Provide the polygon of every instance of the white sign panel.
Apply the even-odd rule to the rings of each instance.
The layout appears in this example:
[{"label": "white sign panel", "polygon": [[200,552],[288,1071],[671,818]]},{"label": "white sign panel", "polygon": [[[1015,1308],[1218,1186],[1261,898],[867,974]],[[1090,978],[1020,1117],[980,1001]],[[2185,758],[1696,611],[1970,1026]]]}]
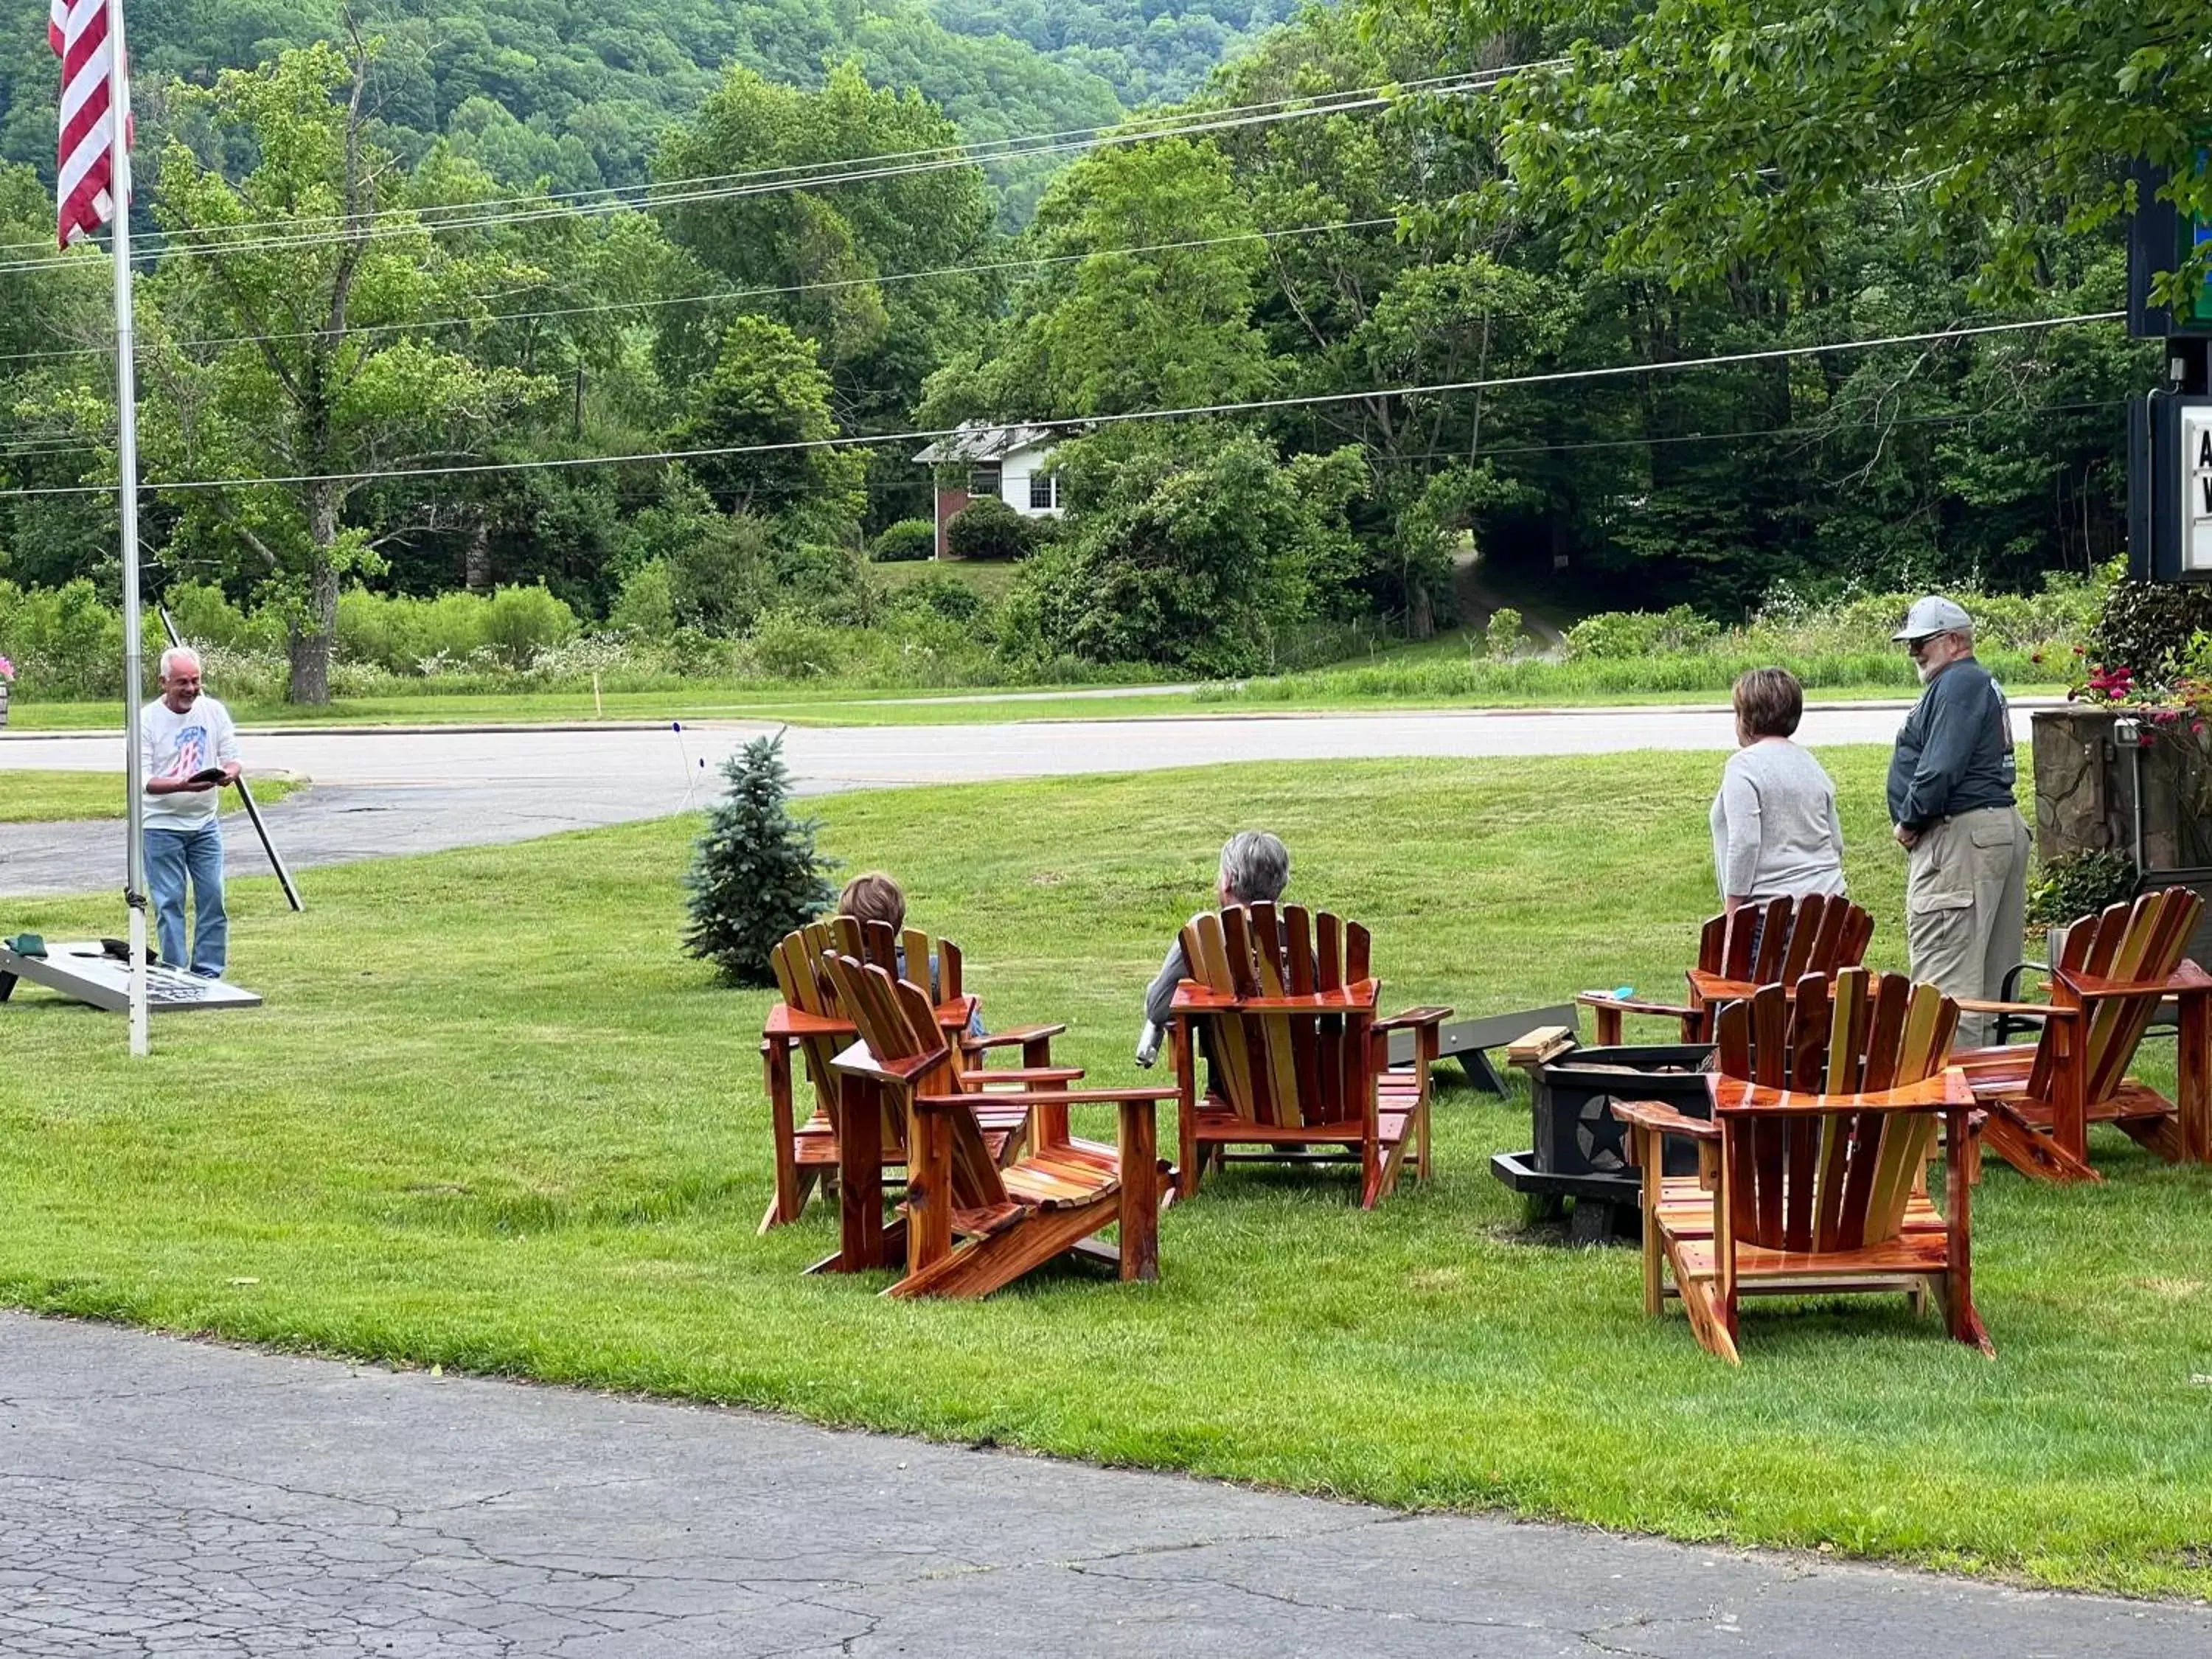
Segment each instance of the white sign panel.
[{"label": "white sign panel", "polygon": [[2184,408],[2180,425],[2181,457],[2179,474],[2183,495],[2180,516],[2182,567],[2186,571],[2212,573],[2212,407]]}]

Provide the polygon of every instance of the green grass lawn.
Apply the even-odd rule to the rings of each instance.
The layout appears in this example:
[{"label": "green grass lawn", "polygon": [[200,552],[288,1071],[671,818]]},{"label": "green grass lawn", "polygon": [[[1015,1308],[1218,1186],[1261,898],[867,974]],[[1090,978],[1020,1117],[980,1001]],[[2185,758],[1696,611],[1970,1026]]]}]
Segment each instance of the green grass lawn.
[{"label": "green grass lawn", "polygon": [[[0,823],[48,822],[87,819],[123,818],[127,813],[123,780],[118,775],[100,773],[0,769]],[[252,777],[249,781],[258,805],[270,806],[304,785],[296,780]],[[235,792],[226,791],[222,796],[224,813],[242,811],[243,805]]]},{"label": "green grass lawn", "polygon": [[894,595],[933,574],[969,586],[988,602],[995,603],[1006,596],[1022,566],[1020,561],[983,561],[951,559],[869,564],[869,572],[882,587]]},{"label": "green grass lawn", "polygon": [[[827,1212],[759,1239],[770,1172],[757,1042],[766,994],[722,989],[676,950],[693,818],[319,874],[314,907],[294,917],[269,881],[234,884],[234,971],[270,1000],[253,1013],[162,1017],[149,1063],[126,1059],[123,1023],[23,992],[0,1012],[0,1295],[24,1306],[375,1358],[763,1406],[822,1420],[1246,1480],[1412,1507],[1491,1507],[1697,1539],[1806,1547],[2130,1592],[2212,1594],[2212,1171],[2168,1170],[2117,1138],[2098,1144],[2106,1185],[2058,1192],[1994,1169],[1976,1198],[1976,1291],[1999,1355],[1987,1362],[1887,1299],[1754,1310],[1740,1370],[1705,1356],[1679,1318],[1645,1319],[1632,1251],[1576,1251],[1527,1234],[1487,1156],[1528,1144],[1527,1108],[1452,1090],[1439,1103],[1437,1182],[1361,1214],[1344,1179],[1302,1182],[1238,1169],[1164,1220],[1164,1280],[1130,1287],[1070,1268],[975,1305],[891,1305],[872,1294],[885,1282],[800,1278],[836,1237]],[[959,939],[994,1020],[1070,1019],[1060,1052],[1103,1078],[1129,1078],[1139,994],[1175,927],[1206,896],[1223,836],[1255,823],[1284,833],[1295,857],[1292,896],[1370,921],[1389,1006],[1439,1000],[1473,1013],[1530,1006],[1595,984],[1672,988],[1713,896],[1705,817],[1720,757],[1644,754],[1583,759],[1328,763],[840,796],[820,803],[830,851],[906,879],[916,921]],[[1882,831],[1878,750],[1827,751],[1847,804],[1853,890],[1880,919],[1874,961],[1899,963],[1901,860]],[[0,933],[113,931],[111,899],[0,904]]]}]

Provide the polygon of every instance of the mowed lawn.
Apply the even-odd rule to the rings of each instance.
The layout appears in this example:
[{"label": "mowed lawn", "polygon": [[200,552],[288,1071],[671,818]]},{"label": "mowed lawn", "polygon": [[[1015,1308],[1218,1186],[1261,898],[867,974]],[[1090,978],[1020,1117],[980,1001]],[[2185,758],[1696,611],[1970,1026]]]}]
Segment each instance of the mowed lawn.
[{"label": "mowed lawn", "polygon": [[[771,1182],[757,1042],[766,994],[722,989],[676,949],[693,819],[313,875],[302,917],[264,882],[235,891],[234,972],[270,1000],[259,1012],[159,1019],[151,1062],[128,1061],[122,1022],[21,994],[0,1016],[0,1295],[23,1305],[363,1357],[764,1406],[820,1420],[1194,1472],[1416,1507],[1492,1507],[1693,1538],[1808,1547],[2145,1593],[2212,1593],[2212,1172],[2169,1170],[2115,1136],[2096,1148],[2111,1180],[2094,1190],[2039,1189],[1995,1167],[1976,1195],[1977,1291],[1999,1357],[1984,1361],[1891,1299],[1754,1306],[1737,1370],[1699,1352],[1680,1318],[1645,1319],[1633,1251],[1571,1249],[1526,1232],[1487,1156],[1528,1143],[1527,1107],[1452,1089],[1439,1104],[1437,1182],[1361,1214],[1343,1177],[1305,1182],[1240,1168],[1164,1218],[1163,1281],[1130,1287],[1070,1267],[976,1305],[890,1305],[871,1281],[800,1277],[835,1242],[830,1214],[757,1238]],[[1070,1020],[1060,1052],[1104,1078],[1130,1078],[1139,994],[1175,927],[1206,898],[1224,835],[1251,824],[1277,829],[1294,850],[1293,896],[1372,924],[1388,1006],[1438,1000],[1476,1013],[1529,1006],[1595,984],[1672,989],[1713,895],[1705,817],[1719,756],[1276,766],[830,798],[824,844],[854,867],[888,866],[908,881],[916,920],[960,940],[994,1021]],[[1877,750],[1826,751],[1846,800],[1855,891],[1877,915],[1876,963],[1899,963],[1901,859],[1884,836]],[[0,902],[0,933],[112,931],[112,901]]]}]

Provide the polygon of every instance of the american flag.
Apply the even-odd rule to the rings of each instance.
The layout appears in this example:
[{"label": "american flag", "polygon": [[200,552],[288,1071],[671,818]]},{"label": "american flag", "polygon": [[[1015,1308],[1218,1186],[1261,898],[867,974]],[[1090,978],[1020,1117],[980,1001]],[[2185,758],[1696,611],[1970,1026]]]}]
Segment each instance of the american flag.
[{"label": "american flag", "polygon": [[49,41],[63,62],[58,178],[58,241],[65,248],[112,221],[114,210],[109,114],[112,87],[109,0],[50,0]]}]

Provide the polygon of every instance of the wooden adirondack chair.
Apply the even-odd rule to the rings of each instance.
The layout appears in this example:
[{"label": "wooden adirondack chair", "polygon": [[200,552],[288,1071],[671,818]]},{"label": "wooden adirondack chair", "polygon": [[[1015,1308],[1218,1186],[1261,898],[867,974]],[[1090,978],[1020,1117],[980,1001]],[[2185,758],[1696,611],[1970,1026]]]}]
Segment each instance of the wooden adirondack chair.
[{"label": "wooden adirondack chair", "polygon": [[[1231,1146],[1257,1144],[1272,1150],[1246,1156],[1256,1162],[1359,1161],[1362,1207],[1370,1208],[1395,1186],[1411,1139],[1418,1179],[1430,1175],[1430,1068],[1438,1052],[1438,1026],[1452,1010],[1423,1006],[1378,1021],[1379,983],[1371,976],[1370,932],[1331,914],[1264,903],[1200,916],[1183,929],[1182,945],[1193,976],[1180,985],[1173,1002],[1171,1035],[1180,1092],[1181,1196],[1198,1191],[1201,1158],[1226,1159]],[[1416,1034],[1411,1066],[1393,1070],[1387,1062],[1388,1034],[1402,1028]],[[1205,1028],[1210,1085],[1200,1098],[1194,1063],[1200,1028]]]},{"label": "wooden adirondack chair", "polygon": [[1676,1019],[1683,1043],[1713,1041],[1713,1012],[1726,1002],[1749,997],[1761,985],[1775,983],[1793,987],[1808,973],[1832,980],[1841,969],[1862,964],[1875,927],[1869,912],[1844,897],[1816,895],[1794,900],[1787,896],[1710,918],[1701,930],[1698,964],[1686,971],[1690,988],[1688,1002],[1678,1005],[1587,992],[1577,995],[1576,1002],[1592,1010],[1597,1047],[1622,1043],[1624,1016],[1631,1013]]},{"label": "wooden adirondack chair", "polygon": [[[847,1133],[842,1145],[849,1167],[866,1164],[873,1124],[902,1121],[909,1175],[901,1221],[887,1230],[875,1210],[876,1237],[854,1242],[870,1266],[894,1261],[902,1245],[906,1275],[884,1293],[895,1297],[986,1296],[1060,1254],[1100,1254],[1090,1241],[1109,1226],[1119,1226],[1118,1243],[1111,1254],[1122,1279],[1153,1279],[1158,1273],[1158,1219],[1169,1170],[1158,1158],[1155,1108],[1176,1091],[1166,1087],[1074,1091],[1060,1085],[1009,1097],[1033,1112],[1029,1150],[1003,1167],[991,1152],[979,1121],[980,1097],[963,1088],[953,1048],[921,988],[849,957],[831,955],[824,962],[842,1003],[854,1016],[861,1039],[836,1057]],[[1120,1114],[1119,1149],[1071,1136],[1069,1107],[1113,1103]]]},{"label": "wooden adirondack chair", "polygon": [[[957,945],[910,929],[896,937],[885,924],[840,916],[808,925],[784,938],[771,957],[783,999],[769,1013],[762,1045],[773,1121],[776,1187],[758,1231],[798,1220],[816,1188],[836,1180],[838,1169],[836,1053],[852,1042],[856,1029],[837,1005],[835,991],[821,965],[823,953],[836,950],[896,975],[901,947],[911,964],[936,963],[935,1018],[954,1042],[963,1068],[994,1088],[1081,1079],[1082,1071],[1051,1068],[1050,1039],[1066,1029],[1060,1025],[1030,1026],[978,1037],[969,1033],[976,1001],[963,989],[963,961]],[[1026,1109],[994,1103],[983,1108],[981,1119],[988,1143],[1003,1158],[1017,1153],[1027,1121]],[[792,1058],[796,1050],[813,1087],[816,1109],[803,1123],[795,1115]],[[1009,1047],[1021,1049],[1022,1069],[981,1071],[988,1054]],[[885,1168],[902,1167],[903,1131],[881,1138]]]},{"label": "wooden adirondack chair", "polygon": [[[1679,1296],[1701,1345],[1736,1364],[1740,1301],[1750,1295],[1904,1291],[1917,1311],[1932,1288],[1942,1298],[1953,1338],[1994,1353],[1971,1296],[1969,1182],[1965,1177],[1973,1098],[1962,1071],[1944,1066],[1959,1009],[1934,988],[1853,967],[1830,981],[1808,975],[1794,992],[1773,984],[1721,1009],[1716,1018],[1719,1070],[1710,1080],[1714,1118],[1706,1123],[1658,1102],[1615,1102],[1614,1115],[1629,1124],[1643,1184],[1645,1309],[1656,1316],[1669,1293]],[[1670,1133],[1698,1141],[1712,1177],[1664,1176],[1660,1138]],[[1939,1126],[1947,1160],[1944,1212],[1935,1210],[1923,1188]]]},{"label": "wooden adirondack chair", "polygon": [[[1954,1055],[1985,1112],[1978,1142],[2031,1177],[2062,1183],[2101,1180],[2088,1161],[2087,1129],[2092,1123],[2110,1122],[2169,1162],[2212,1162],[2212,976],[2182,954],[2203,910],[2203,901],[2185,888],[2172,886],[2072,924],[2051,973],[2050,1005],[1960,1000],[1963,1011],[2041,1017],[2041,1032],[2036,1043],[1963,1050]],[[2163,998],[2174,997],[2181,1016],[2177,1099],[2171,1101],[2125,1073]]]}]

